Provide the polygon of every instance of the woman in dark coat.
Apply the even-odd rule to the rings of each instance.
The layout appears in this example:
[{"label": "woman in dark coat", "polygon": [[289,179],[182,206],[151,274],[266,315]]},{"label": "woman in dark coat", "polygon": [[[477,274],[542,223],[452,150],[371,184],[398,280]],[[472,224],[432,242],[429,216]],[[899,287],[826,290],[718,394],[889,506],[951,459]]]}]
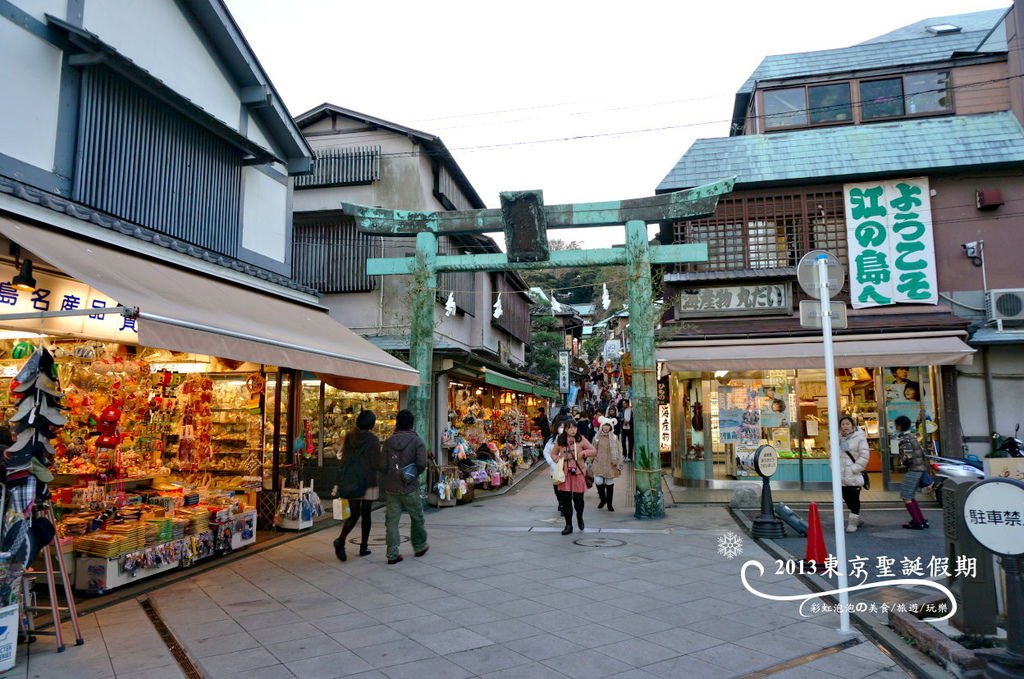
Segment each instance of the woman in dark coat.
[{"label": "woman in dark coat", "polygon": [[366,480],[366,493],[360,498],[350,498],[350,516],[344,521],[340,535],[333,543],[337,558],[343,562],[347,560],[345,549],[345,541],[357,522],[361,519],[361,540],[359,556],[365,556],[371,553],[367,546],[369,533],[371,528],[371,514],[373,501],[379,498],[377,463],[380,457],[381,448],[379,439],[372,431],[376,421],[376,415],[370,410],[362,410],[356,420],[356,429],[347,434],[344,442],[342,463],[354,455],[359,462],[358,467]]}]

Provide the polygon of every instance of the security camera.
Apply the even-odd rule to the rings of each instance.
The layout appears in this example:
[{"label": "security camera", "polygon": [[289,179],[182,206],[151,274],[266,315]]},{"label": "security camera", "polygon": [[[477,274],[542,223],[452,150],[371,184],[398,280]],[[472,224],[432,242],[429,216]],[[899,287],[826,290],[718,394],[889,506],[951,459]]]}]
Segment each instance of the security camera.
[{"label": "security camera", "polygon": [[961,244],[966,256],[971,260],[974,265],[979,267],[983,265],[983,241],[974,241]]}]

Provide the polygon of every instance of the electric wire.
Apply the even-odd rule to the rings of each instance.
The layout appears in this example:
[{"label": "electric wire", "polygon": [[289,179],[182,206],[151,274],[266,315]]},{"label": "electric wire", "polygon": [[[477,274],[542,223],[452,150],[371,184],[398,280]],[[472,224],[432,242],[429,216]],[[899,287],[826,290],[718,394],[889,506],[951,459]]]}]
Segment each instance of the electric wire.
[{"label": "electric wire", "polygon": [[[717,94],[650,102],[596,108],[589,110],[575,111],[568,114],[574,116],[596,114],[607,112],[683,104],[716,99],[735,98],[735,91]],[[535,110],[548,110],[599,101],[595,99],[584,99],[557,103],[460,114],[454,114],[417,120],[416,124],[444,120],[480,117]],[[857,76],[852,74],[893,65],[892,58],[888,56],[880,57],[874,59],[862,60],[846,71],[851,74],[850,78],[862,81],[874,81],[906,75],[905,73],[867,76]],[[797,72],[783,74],[755,80],[755,84],[759,82],[812,77],[817,74],[810,74]],[[1024,48],[1015,48],[997,52],[977,52],[975,57],[982,58],[1023,51]],[[813,50],[803,54],[819,54],[823,52],[839,52],[864,45],[863,44],[822,50]],[[926,73],[956,68],[957,64],[953,59],[946,59],[951,63],[943,69],[926,69],[912,73]],[[499,120],[487,124],[501,124],[534,120],[538,118],[525,118],[511,121],[507,120]],[[750,76],[754,76],[766,61],[779,56],[790,55],[767,55]],[[898,41],[890,41],[884,44],[890,45],[929,38],[916,37]],[[447,126],[434,129],[461,129],[461,126]],[[786,89],[785,85],[764,89]],[[910,66],[928,66],[926,62]],[[988,31],[970,31],[975,34],[985,33]],[[808,85],[829,84],[822,82]],[[478,125],[472,124],[465,127],[474,127]]]},{"label": "electric wire", "polygon": [[[611,138],[721,124],[732,124],[732,118],[690,123],[684,123],[555,137],[484,144],[453,146],[446,151],[480,151],[543,144],[581,141],[590,139]],[[919,91],[891,98],[893,101],[909,97],[944,92],[951,93],[1003,83],[1022,78],[1024,74],[1008,76]],[[383,152],[379,155],[383,158],[443,157],[445,151],[419,150]],[[875,119],[862,125],[881,124],[949,115],[953,108],[929,115],[923,114],[896,116]],[[849,108],[864,108],[864,102],[852,102],[848,104],[808,107],[798,110],[806,113],[809,120],[811,114]],[[772,130],[771,134],[835,127],[835,123],[819,123]],[[841,83],[849,80],[826,82],[796,85],[771,89],[789,89]],[[880,77],[871,80],[881,80],[902,78],[902,74],[895,74],[888,78]],[[786,116],[789,112],[760,117]],[[935,73],[944,72],[938,69]]]}]

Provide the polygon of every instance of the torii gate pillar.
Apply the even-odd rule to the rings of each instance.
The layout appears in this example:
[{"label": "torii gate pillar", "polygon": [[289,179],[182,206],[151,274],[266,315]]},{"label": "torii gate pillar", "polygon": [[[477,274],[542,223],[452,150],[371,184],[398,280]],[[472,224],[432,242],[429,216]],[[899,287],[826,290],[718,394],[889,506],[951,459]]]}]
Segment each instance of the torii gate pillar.
[{"label": "torii gate pillar", "polygon": [[[707,261],[707,244],[649,245],[647,223],[693,219],[713,214],[719,197],[732,191],[734,177],[686,191],[633,200],[597,203],[544,206],[541,191],[502,193],[503,209],[442,212],[400,211],[342,203],[345,213],[354,216],[361,232],[383,236],[416,236],[415,258],[372,258],[367,261],[367,275],[412,275],[413,308],[411,321],[410,362],[421,373],[420,386],[410,388],[408,404],[415,417],[417,433],[430,442],[430,401],[432,393],[432,358],[437,271],[497,271],[619,265],[625,264],[628,274],[629,334],[633,375],[632,392],[635,445],[635,518],[648,519],[664,517],[656,401],[655,327],[651,265]],[[546,229],[622,225],[626,226],[626,248],[547,251]],[[436,236],[493,232],[505,231],[509,254],[438,256]]]}]

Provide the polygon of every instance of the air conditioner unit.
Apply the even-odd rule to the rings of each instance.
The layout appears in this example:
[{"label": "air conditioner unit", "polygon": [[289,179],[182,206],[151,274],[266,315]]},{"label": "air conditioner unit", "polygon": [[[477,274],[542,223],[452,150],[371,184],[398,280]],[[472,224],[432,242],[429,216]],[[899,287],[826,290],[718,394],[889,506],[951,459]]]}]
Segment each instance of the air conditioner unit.
[{"label": "air conditioner unit", "polygon": [[1000,322],[1005,321],[1024,321],[1024,288],[1016,289],[996,289],[986,292],[986,307],[988,320]]}]

